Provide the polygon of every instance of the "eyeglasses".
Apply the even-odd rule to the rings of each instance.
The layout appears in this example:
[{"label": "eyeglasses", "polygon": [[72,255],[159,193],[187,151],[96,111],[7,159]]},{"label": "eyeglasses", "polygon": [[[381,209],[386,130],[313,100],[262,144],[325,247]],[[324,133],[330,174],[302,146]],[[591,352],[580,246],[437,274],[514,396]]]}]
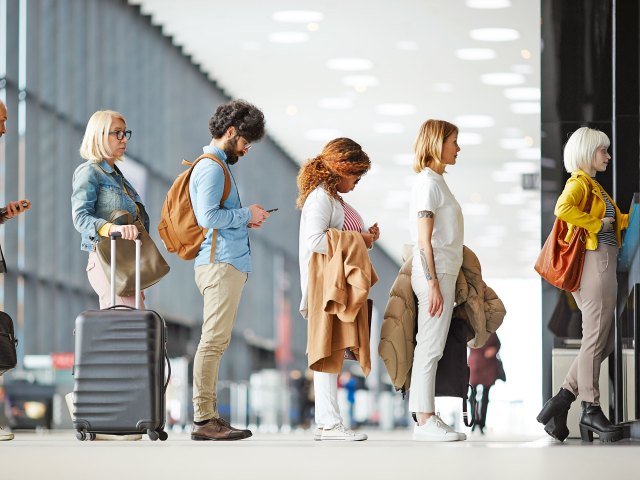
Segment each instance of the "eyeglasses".
[{"label": "eyeglasses", "polygon": [[128,141],[131,137],[132,132],[131,130],[127,130],[125,131],[111,131],[107,133],[110,135],[115,135],[117,139],[117,140],[121,141],[125,138],[125,136]]}]

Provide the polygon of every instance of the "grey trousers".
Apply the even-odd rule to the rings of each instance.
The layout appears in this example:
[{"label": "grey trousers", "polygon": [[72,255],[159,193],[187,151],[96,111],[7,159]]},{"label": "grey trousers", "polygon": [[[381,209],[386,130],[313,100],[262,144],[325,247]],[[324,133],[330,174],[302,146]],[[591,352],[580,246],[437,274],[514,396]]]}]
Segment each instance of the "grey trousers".
[{"label": "grey trousers", "polygon": [[598,404],[600,396],[599,387],[599,379],[601,363],[613,350],[614,338],[614,313],[617,295],[617,261],[618,247],[610,245],[599,245],[596,251],[587,250],[579,289],[573,295],[582,313],[582,341],[579,353],[569,370],[562,387],[579,396],[584,401]]}]

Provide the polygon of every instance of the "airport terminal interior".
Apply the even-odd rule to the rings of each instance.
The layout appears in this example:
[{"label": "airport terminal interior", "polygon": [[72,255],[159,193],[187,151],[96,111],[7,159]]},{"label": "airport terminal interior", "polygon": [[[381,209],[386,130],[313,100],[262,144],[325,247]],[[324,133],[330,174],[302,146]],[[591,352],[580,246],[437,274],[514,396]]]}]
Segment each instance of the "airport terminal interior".
[{"label": "airport terminal interior", "polygon": [[[0,479],[187,478],[190,474],[243,479],[414,476],[471,479],[638,478],[640,441],[640,3],[635,0],[251,0],[0,0],[0,247]],[[91,116],[102,109],[122,114],[123,131],[104,131],[104,141],[124,148],[101,172],[122,179],[131,215],[148,216],[148,231],[170,272],[144,290],[144,305],[162,320],[158,354],[148,354],[162,378],[152,382],[160,425],[139,432],[93,429],[79,420],[83,407],[102,414],[99,395],[82,402],[84,341],[107,341],[83,322],[110,302],[96,293],[95,272],[110,261],[100,256],[118,220],[102,217],[95,238],[78,232],[78,185]],[[339,175],[321,154],[330,141],[345,138],[355,140],[370,162],[349,187],[325,197],[344,209],[344,230],[355,212],[373,268],[358,318],[366,320],[370,357],[339,345],[339,374],[332,373],[332,406],[342,419],[333,426],[319,423],[318,371],[328,376],[312,359],[314,329],[301,312],[313,279],[302,259],[306,212],[297,205],[305,165],[325,164],[329,175]],[[234,212],[247,212],[241,228],[204,226],[204,245],[217,241],[218,263],[206,261],[207,266],[240,266],[224,229],[243,232],[251,267],[246,280],[224,291],[229,298],[241,292],[215,385],[219,428],[239,441],[192,441],[204,418],[192,400],[201,365],[208,292],[194,281],[194,262],[169,251],[158,228],[173,181],[204,151],[225,153]],[[412,213],[423,172],[417,173],[421,135],[430,118],[454,124],[459,151],[445,163],[447,132],[435,144],[447,171],[442,175],[463,220],[464,259],[455,272],[467,273],[463,301],[459,276],[449,320],[464,330],[449,329],[438,372],[457,344],[464,352],[461,373],[435,376],[435,415],[427,419],[457,441],[422,441],[412,414],[411,395],[396,378],[408,371],[420,344],[417,280],[407,267],[441,265],[436,253],[428,261],[414,238],[430,225],[434,253],[448,226]],[[572,140],[583,126],[600,139],[584,179],[592,184],[575,225],[602,205],[593,228],[583,225],[584,276],[573,290],[552,285],[534,269],[546,239],[563,214],[561,203],[573,200],[567,163]],[[239,98],[252,104],[264,114],[264,137],[233,123],[225,148],[216,150],[212,124],[219,107]],[[413,329],[407,334],[409,365],[389,361],[389,333],[402,272],[414,290],[399,308],[401,320],[412,312]],[[592,321],[585,297],[597,277],[599,310],[609,294],[610,309]],[[98,192],[81,191],[99,219],[100,195],[111,187],[101,182]],[[220,186],[214,205],[217,215],[230,208]],[[114,395],[134,392],[135,380],[114,387]],[[352,325],[327,306],[321,311],[337,323]],[[118,347],[101,358],[125,359],[128,351]],[[17,339],[15,366],[2,363]],[[592,408],[608,426],[588,424]],[[587,377],[596,390],[579,388]],[[265,215],[254,224],[254,206]],[[593,347],[591,321],[598,322]],[[114,379],[93,379],[103,387]],[[121,120],[111,115],[109,130]]]}]

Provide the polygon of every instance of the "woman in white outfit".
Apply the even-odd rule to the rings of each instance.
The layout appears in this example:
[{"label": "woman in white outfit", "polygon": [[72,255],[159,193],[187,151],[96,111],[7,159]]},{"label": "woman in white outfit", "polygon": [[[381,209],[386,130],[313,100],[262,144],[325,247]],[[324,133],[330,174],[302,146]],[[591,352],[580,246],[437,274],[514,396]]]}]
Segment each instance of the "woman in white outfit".
[{"label": "woman in white outfit", "polygon": [[[307,318],[307,306],[308,264],[313,252],[327,254],[327,244],[326,233],[328,229],[359,231],[369,249],[380,236],[377,223],[365,230],[364,222],[356,210],[344,201],[341,195],[352,191],[360,179],[370,168],[371,164],[368,156],[356,142],[347,138],[339,138],[331,141],[325,146],[321,154],[305,163],[301,168],[297,180],[299,192],[297,206],[302,209],[299,242],[299,258],[301,277],[302,300],[300,308],[303,317]],[[314,440],[337,440],[356,441],[367,440],[367,435],[354,432],[344,426],[337,402],[338,374],[314,372],[315,415],[316,428],[314,434]]]},{"label": "woman in white outfit", "polygon": [[457,143],[458,127],[443,120],[428,120],[422,124],[414,146],[415,157],[414,169],[418,175],[411,194],[410,211],[411,238],[415,245],[412,268],[412,286],[418,300],[418,330],[412,370],[409,409],[416,414],[417,424],[414,428],[413,439],[417,441],[455,441],[467,439],[465,434],[456,432],[437,415],[435,409],[435,381],[437,365],[443,354],[455,300],[455,284],[463,260],[463,218],[460,206],[446,184],[443,174],[447,165],[455,165],[459,147]]}]

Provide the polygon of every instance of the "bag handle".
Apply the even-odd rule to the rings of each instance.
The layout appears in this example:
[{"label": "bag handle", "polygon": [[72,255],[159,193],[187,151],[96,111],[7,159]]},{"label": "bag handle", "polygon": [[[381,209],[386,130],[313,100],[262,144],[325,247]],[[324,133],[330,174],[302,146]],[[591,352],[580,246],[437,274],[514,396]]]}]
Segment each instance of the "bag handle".
[{"label": "bag handle", "polygon": [[119,219],[125,216],[127,220],[127,224],[133,224],[133,218],[130,212],[126,210],[114,210],[111,214],[109,218],[109,223],[114,223]]},{"label": "bag handle", "polygon": [[[116,288],[116,239],[122,236],[121,232],[113,232],[109,234],[111,239],[110,258],[110,265],[111,269],[110,273],[111,303],[112,307],[115,306]],[[140,274],[141,266],[141,244],[140,233],[135,240],[135,309],[140,309],[141,284],[141,278]]]}]

